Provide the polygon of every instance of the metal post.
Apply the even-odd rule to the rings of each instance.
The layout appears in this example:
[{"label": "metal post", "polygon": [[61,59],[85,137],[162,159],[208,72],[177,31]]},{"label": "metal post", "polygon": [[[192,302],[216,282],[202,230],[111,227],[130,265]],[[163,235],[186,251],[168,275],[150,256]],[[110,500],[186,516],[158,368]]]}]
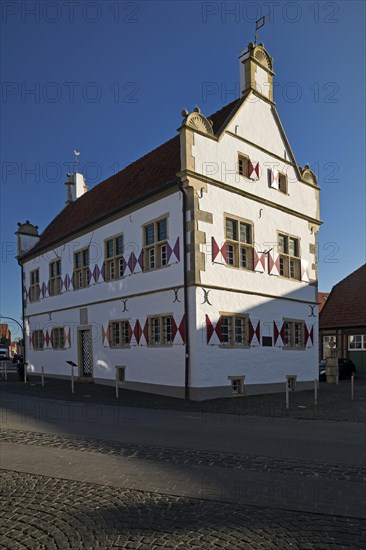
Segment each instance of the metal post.
[{"label": "metal post", "polygon": [[7,364],[5,364],[5,381],[7,381]]},{"label": "metal post", "polygon": [[119,392],[118,377],[119,374],[118,369],[119,371],[118,367],[116,367],[115,374],[115,384],[116,398],[120,397],[119,396]]},{"label": "metal post", "polygon": [[41,384],[43,388],[44,386],[44,368],[42,365],[41,370]]},{"label": "metal post", "polygon": [[316,406],[318,403],[318,381],[319,380],[315,379],[314,384],[314,400]]},{"label": "metal post", "polygon": [[27,364],[28,363],[24,362],[24,381],[25,385],[27,381]]},{"label": "metal post", "polygon": [[286,394],[286,409],[289,409],[289,392],[288,381],[287,379],[285,384]]},{"label": "metal post", "polygon": [[4,365],[2,361],[1,365],[2,375],[2,379],[4,379]]},{"label": "metal post", "polygon": [[71,393],[74,394],[74,376],[73,365],[71,365]]},{"label": "metal post", "polygon": [[351,400],[354,400],[354,374],[352,374],[351,379]]},{"label": "metal post", "polygon": [[339,375],[336,375],[336,384],[339,384]]}]

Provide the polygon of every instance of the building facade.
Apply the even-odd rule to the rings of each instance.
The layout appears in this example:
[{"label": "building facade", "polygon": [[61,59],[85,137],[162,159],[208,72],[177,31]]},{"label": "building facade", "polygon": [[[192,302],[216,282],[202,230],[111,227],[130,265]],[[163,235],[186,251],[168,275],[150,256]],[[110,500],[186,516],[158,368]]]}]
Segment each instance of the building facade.
[{"label": "building facade", "polygon": [[48,375],[70,377],[69,360],[76,364],[80,380],[113,384],[117,373],[127,388],[194,399],[199,399],[244,393],[261,393],[282,390],[287,375],[296,375],[299,388],[309,387],[318,376],[317,235],[320,226],[319,189],[315,175],[308,166],[298,167],[273,102],[273,61],[263,46],[250,43],[239,59],[241,97],[208,118],[197,108],[192,112],[182,111],[183,120],[177,136],[87,192],[82,174],[68,175],[66,206],[41,234],[28,222],[18,225],[18,258],[22,267],[26,354],[30,369],[38,372],[42,365]]},{"label": "building facade", "polygon": [[365,306],[366,300],[366,263],[333,287],[319,316],[320,346],[320,355],[323,359],[330,342],[334,343],[339,358],[349,358],[356,364],[356,377],[366,377],[366,310]]}]

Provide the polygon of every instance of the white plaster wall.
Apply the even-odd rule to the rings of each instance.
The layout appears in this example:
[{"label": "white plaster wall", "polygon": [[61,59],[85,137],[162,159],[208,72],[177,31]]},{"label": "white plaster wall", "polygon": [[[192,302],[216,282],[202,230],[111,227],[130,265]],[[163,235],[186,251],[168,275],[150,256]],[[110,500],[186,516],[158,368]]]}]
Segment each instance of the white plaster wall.
[{"label": "white plaster wall", "polygon": [[[92,328],[93,350],[93,375],[96,382],[100,379],[106,379],[115,380],[115,365],[126,366],[126,380],[131,381],[163,385],[184,386],[184,367],[185,347],[181,338],[177,335],[171,347],[155,347],[147,346],[143,336],[139,344],[133,339],[129,348],[125,349],[112,349],[102,337],[102,326],[106,330],[110,320],[129,320],[133,330],[137,318],[143,328],[147,315],[172,314],[179,325],[184,313],[183,289],[178,295],[181,302],[174,302],[174,291],[153,293],[147,297],[133,297],[127,303],[128,311],[122,312],[122,303],[114,301],[98,304],[88,307],[88,326]],[[70,368],[65,362],[71,360],[78,364],[77,332],[80,325],[79,307],[52,313],[52,322],[47,314],[31,317],[28,332],[38,329],[51,332],[53,327],[71,327],[71,348],[61,350],[45,349],[39,352],[29,348],[29,340],[27,344],[27,360],[32,371],[39,373],[43,365],[47,374],[70,376]]]},{"label": "white plaster wall", "polygon": [[179,237],[180,255],[179,263],[172,254],[170,265],[148,272],[138,272],[110,282],[104,282],[100,276],[98,284],[93,280],[89,287],[83,289],[63,291],[61,295],[55,296],[47,296],[39,301],[32,303],[28,302],[26,308],[26,315],[33,315],[48,311],[56,311],[61,308],[78,307],[94,302],[121,298],[125,298],[132,294],[152,291],[162,288],[183,284],[183,270],[182,253],[183,249],[182,228],[182,200],[181,193],[177,192],[135,211],[131,214],[114,221],[107,223],[94,231],[90,231],[53,250],[46,251],[40,256],[25,263],[24,268],[26,286],[29,287],[30,281],[29,271],[40,268],[40,284],[49,280],[49,263],[59,256],[62,261],[62,278],[67,274],[71,277],[73,272],[73,256],[74,252],[90,245],[90,268],[92,272],[96,263],[101,267],[104,259],[104,240],[120,233],[124,234],[125,253],[126,257],[133,251],[137,257],[141,251],[143,235],[142,226],[152,220],[168,213],[168,240],[172,248]]},{"label": "white plaster wall", "polygon": [[[205,254],[206,259],[205,270],[201,274],[201,281],[203,285],[216,285],[230,288],[245,289],[246,291],[262,293],[278,296],[286,296],[294,299],[307,300],[311,302],[316,302],[316,287],[304,282],[273,275],[267,272],[261,273],[230,267],[221,263],[212,263],[211,236],[215,239],[220,248],[225,241],[224,212],[253,222],[254,241],[256,250],[268,250],[273,248],[272,255],[274,251],[278,252],[277,241],[277,231],[292,234],[300,239],[300,249],[301,257],[309,262],[309,273],[312,278],[316,278],[315,271],[311,269],[311,265],[314,260],[314,255],[309,253],[309,245],[314,242],[314,235],[310,232],[307,221],[278,210],[253,201],[249,201],[245,198],[213,186],[209,185],[200,202],[200,209],[213,213],[213,224],[199,222],[199,229],[205,232],[207,241],[206,245],[201,245],[201,249]],[[220,255],[215,261],[220,262]]]},{"label": "white plaster wall", "polygon": [[[285,161],[284,153],[286,150],[286,158],[290,161],[290,153],[285,144],[277,126],[269,104],[251,94],[239,110],[228,126],[227,130],[256,144],[281,157],[283,161],[231,135],[224,134],[218,142],[196,133],[192,149],[192,153],[195,158],[195,171],[199,173],[251,194],[265,199],[313,218],[317,218],[316,190],[300,181],[293,166]],[[253,181],[237,173],[238,153],[246,154],[253,161],[259,162],[260,168],[260,177],[258,181]],[[268,168],[287,174],[288,186],[288,194],[284,194],[268,186],[267,173]]]},{"label": "white plaster wall", "polygon": [[[192,369],[191,382],[192,387],[229,386],[228,376],[245,375],[245,384],[264,384],[280,382],[284,382],[287,374],[296,374],[299,381],[311,381],[318,377],[318,346],[317,342],[318,326],[318,319],[314,317],[309,317],[310,310],[308,305],[279,299],[273,300],[267,298],[224,291],[211,290],[209,295],[212,306],[202,303],[203,292],[201,288],[196,288],[197,320],[196,338],[191,340],[191,355],[193,364],[200,366]],[[211,341],[214,345],[207,344],[205,315],[208,315],[214,327],[221,312],[244,313],[249,315],[252,322],[261,321],[261,336],[273,336],[273,321],[281,322],[284,317],[305,320],[309,329],[313,326],[314,338],[314,344],[308,343],[308,347],[304,350],[284,350],[280,347],[264,347],[258,344],[248,349],[227,349],[219,347],[217,338],[212,337]]]}]

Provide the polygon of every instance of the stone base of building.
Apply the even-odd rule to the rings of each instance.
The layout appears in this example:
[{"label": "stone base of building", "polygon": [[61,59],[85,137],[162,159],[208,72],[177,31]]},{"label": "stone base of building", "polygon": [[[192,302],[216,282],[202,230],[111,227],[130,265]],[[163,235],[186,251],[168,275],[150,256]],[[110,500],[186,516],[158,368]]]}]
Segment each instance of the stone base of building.
[{"label": "stone base of building", "polygon": [[[241,398],[251,395],[256,395],[276,393],[285,393],[285,381],[279,383],[257,384],[245,385],[244,390],[244,394],[233,394],[230,385],[214,387],[189,387],[189,399],[193,401],[201,401],[226,397]],[[127,381],[119,386],[120,388],[159,395],[167,396],[184,399],[185,397],[185,387],[178,387]],[[314,388],[314,381],[298,381],[296,387],[296,391],[310,390]],[[100,384],[114,386],[116,381],[108,379],[95,379],[94,382]]]}]

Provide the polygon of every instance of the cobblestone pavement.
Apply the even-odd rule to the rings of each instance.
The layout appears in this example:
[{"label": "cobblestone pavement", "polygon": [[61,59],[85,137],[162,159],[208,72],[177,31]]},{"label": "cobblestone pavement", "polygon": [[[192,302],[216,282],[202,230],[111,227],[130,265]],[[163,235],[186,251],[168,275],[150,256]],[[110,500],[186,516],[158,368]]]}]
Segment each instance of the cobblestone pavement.
[{"label": "cobblestone pavement", "polygon": [[324,420],[362,422],[366,422],[366,379],[355,379],[355,399],[351,401],[351,385],[349,380],[342,381],[337,385],[330,385],[321,381],[318,393],[318,404],[314,405],[314,391],[305,391],[290,393],[290,410],[285,409],[285,393],[247,396],[242,398],[228,398],[218,399],[201,402],[195,402],[164,396],[159,396],[120,388],[119,399],[116,399],[114,387],[95,384],[75,383],[75,393],[71,394],[69,380],[46,379],[45,388],[41,387],[39,376],[30,376],[30,383],[25,384],[17,380],[17,374],[9,373],[7,382],[0,377],[0,391],[4,399],[7,394],[15,393],[37,397],[66,400],[73,402],[90,402],[102,404],[159,409],[165,409],[191,411],[199,412],[203,415],[214,413],[222,416],[231,415],[290,418],[313,420]]},{"label": "cobblestone pavement", "polygon": [[183,449],[140,444],[134,444],[100,440],[96,439],[42,433],[16,430],[2,429],[0,433],[0,442],[18,444],[51,447],[112,455],[119,455],[126,458],[148,460],[177,464],[181,464],[199,467],[216,467],[257,472],[289,474],[293,473],[301,477],[316,479],[322,478],[337,481],[347,480],[362,483],[366,482],[366,468],[342,464],[320,462],[247,455],[238,455],[193,449]]},{"label": "cobblestone pavement", "polygon": [[2,526],[0,544],[4,550],[108,549],[117,548],[142,550],[167,549],[181,550],[196,549],[298,549],[306,550],[345,549],[363,549],[366,543],[366,522],[356,519],[270,509],[211,501],[178,497],[140,491],[129,490],[7,471],[3,471],[1,477],[2,497],[0,507],[0,514]]}]

